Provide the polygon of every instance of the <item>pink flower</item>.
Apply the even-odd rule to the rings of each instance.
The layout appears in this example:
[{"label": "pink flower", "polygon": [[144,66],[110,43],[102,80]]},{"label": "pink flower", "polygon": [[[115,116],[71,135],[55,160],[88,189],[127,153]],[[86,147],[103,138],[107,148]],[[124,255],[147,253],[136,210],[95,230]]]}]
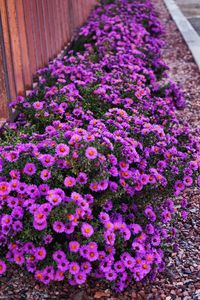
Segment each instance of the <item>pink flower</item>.
[{"label": "pink flower", "polygon": [[33,103],[33,107],[37,110],[39,110],[43,109],[43,103],[38,101],[37,101]]},{"label": "pink flower", "polygon": [[51,172],[47,169],[45,169],[41,171],[40,176],[43,181],[46,181],[51,178]]},{"label": "pink flower", "polygon": [[71,241],[70,240],[69,245],[70,252],[74,252],[75,253],[79,251],[80,245],[77,241]]},{"label": "pink flower", "polygon": [[65,227],[63,223],[59,221],[55,221],[53,224],[53,228],[55,232],[59,233],[63,233],[65,231]]},{"label": "pink flower", "polygon": [[4,274],[5,273],[7,268],[5,262],[1,260],[0,261],[0,275]]},{"label": "pink flower", "polygon": [[83,236],[87,237],[91,237],[93,235],[94,231],[93,227],[89,224],[87,223],[83,223],[81,227],[81,231],[83,235]]},{"label": "pink flower", "polygon": [[56,152],[58,156],[63,157],[64,157],[68,155],[70,151],[70,149],[67,145],[60,143],[62,144],[58,144],[56,147]]},{"label": "pink flower", "polygon": [[69,271],[72,275],[76,275],[75,274],[79,273],[80,269],[80,268],[79,264],[75,262],[71,262],[69,266]]},{"label": "pink flower", "polygon": [[11,189],[10,184],[6,182],[2,181],[1,183],[0,181],[0,196],[8,195],[10,193]]},{"label": "pink flower", "polygon": [[46,249],[43,247],[39,247],[35,249],[35,255],[38,260],[43,260],[46,256]]},{"label": "pink flower", "polygon": [[98,153],[96,149],[97,148],[92,147],[88,147],[85,152],[86,157],[90,160],[92,160],[96,159]]},{"label": "pink flower", "polygon": [[67,187],[73,187],[76,183],[76,179],[73,177],[69,176],[67,177],[66,177],[64,181],[64,185]]}]

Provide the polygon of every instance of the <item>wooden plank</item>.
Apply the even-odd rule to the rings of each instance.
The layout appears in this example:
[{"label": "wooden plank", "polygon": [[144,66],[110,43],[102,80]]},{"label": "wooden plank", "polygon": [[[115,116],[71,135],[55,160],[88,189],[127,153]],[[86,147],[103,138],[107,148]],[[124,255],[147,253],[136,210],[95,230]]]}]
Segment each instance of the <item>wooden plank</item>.
[{"label": "wooden plank", "polygon": [[62,41],[61,48],[63,49],[65,45],[66,40],[65,35],[65,21],[66,23],[65,18],[65,4],[66,0],[65,2],[62,0],[60,0],[59,3],[60,7],[59,5],[59,9],[61,16],[61,29]]},{"label": "wooden plank", "polygon": [[54,40],[54,22],[52,22],[53,18],[52,0],[49,0],[47,1],[48,5],[49,18],[50,26],[50,38],[51,54],[51,60],[54,56],[54,49],[55,45]]},{"label": "wooden plank", "polygon": [[32,22],[34,38],[35,49],[36,59],[36,65],[37,71],[42,65],[42,55],[40,39],[40,32],[38,24],[39,24],[39,20],[37,12],[37,9],[36,0],[32,0],[31,3],[31,12]]},{"label": "wooden plank", "polygon": [[60,31],[59,24],[60,24],[58,12],[58,0],[54,0],[53,5],[54,14],[55,26],[55,32],[54,39],[56,43],[55,55],[57,55],[60,51]]},{"label": "wooden plank", "polygon": [[1,119],[4,118],[8,118],[8,102],[6,86],[6,82],[7,76],[5,68],[3,56],[4,48],[3,37],[2,30],[1,13],[0,15],[0,128],[1,126]]},{"label": "wooden plank", "polygon": [[70,7],[70,0],[67,0],[65,3],[64,12],[65,10],[65,24],[64,22],[65,26],[65,45],[67,45],[68,41],[69,41],[71,36],[70,25],[70,13],[69,15]]},{"label": "wooden plank", "polygon": [[23,74],[22,69],[22,61],[20,47],[19,34],[17,24],[17,18],[16,13],[15,0],[10,0],[6,2],[7,6],[7,11],[9,27],[10,36],[11,44],[11,50],[13,59],[14,73],[16,84],[16,89],[17,93],[22,94],[23,94],[24,90]]},{"label": "wooden plank", "polygon": [[9,33],[8,19],[7,18],[6,4],[5,0],[0,0],[0,7],[1,17],[3,36],[5,50],[6,62],[7,71],[8,75],[9,87],[9,98],[14,99],[16,96],[16,89],[14,77],[13,60],[11,50],[10,40]]},{"label": "wooden plank", "polygon": [[23,80],[25,87],[31,85],[32,78],[31,77],[30,66],[28,53],[28,49],[26,32],[24,15],[23,2],[22,0],[18,0],[16,3],[17,22],[18,26],[19,38],[20,42],[20,46],[22,62]]},{"label": "wooden plank", "polygon": [[37,12],[39,23],[38,22],[39,32],[39,37],[41,48],[41,65],[39,66],[44,66],[46,64],[47,52],[46,41],[45,28],[43,14],[43,9],[42,0],[36,0]]},{"label": "wooden plank", "polygon": [[36,49],[34,37],[34,30],[33,26],[32,17],[31,2],[28,0],[23,0],[23,2],[25,21],[26,32],[28,47],[28,52],[30,68],[31,74],[34,74],[36,72],[37,68],[36,53]]},{"label": "wooden plank", "polygon": [[48,61],[49,53],[48,35],[47,28],[47,17],[46,4],[45,0],[40,0],[41,2],[41,16],[42,20],[41,20],[43,28],[43,35],[44,43],[45,51],[44,49],[45,53],[44,64],[46,65]]},{"label": "wooden plank", "polygon": [[44,0],[44,4],[45,12],[44,14],[45,18],[45,27],[47,39],[48,49],[48,57],[47,61],[51,58],[52,54],[52,50],[51,35],[51,26],[50,19],[49,4],[49,0]]}]

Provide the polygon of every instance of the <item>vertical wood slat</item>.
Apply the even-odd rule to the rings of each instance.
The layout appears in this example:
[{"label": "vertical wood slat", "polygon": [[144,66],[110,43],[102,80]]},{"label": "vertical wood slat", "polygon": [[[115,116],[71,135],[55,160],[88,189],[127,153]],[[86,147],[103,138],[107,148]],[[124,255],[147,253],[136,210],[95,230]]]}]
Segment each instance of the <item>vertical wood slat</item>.
[{"label": "vertical wood slat", "polygon": [[24,87],[23,77],[22,66],[22,61],[20,48],[19,31],[18,33],[17,19],[15,3],[15,0],[10,0],[6,2],[7,6],[7,10],[9,27],[10,31],[11,48],[12,58],[13,56],[14,73],[17,91],[19,93],[23,93]]},{"label": "vertical wood slat", "polygon": [[23,4],[25,20],[25,24],[27,40],[28,48],[29,63],[31,72],[31,74],[33,74],[35,73],[37,68],[36,57],[36,52],[34,40],[34,31],[32,19],[32,15],[31,2],[28,0],[23,0]]},{"label": "vertical wood slat", "polygon": [[17,20],[19,31],[20,46],[22,62],[22,68],[24,85],[31,84],[31,72],[29,64],[28,49],[26,32],[25,27],[25,23],[23,6],[23,2],[22,0],[18,0],[16,7],[17,16]]},{"label": "vertical wood slat", "polygon": [[7,118],[8,116],[8,104],[6,90],[6,80],[4,70],[3,54],[2,35],[2,29],[1,31],[2,26],[1,19],[1,14],[0,17],[0,99],[2,99],[2,101],[0,101],[0,128],[1,126],[2,117]]},{"label": "vertical wood slat", "polygon": [[45,65],[45,59],[47,56],[46,40],[45,31],[45,26],[43,21],[42,8],[42,1],[40,0],[36,0],[37,12],[38,18],[39,38],[38,36],[40,42],[41,56],[40,67]]},{"label": "vertical wood slat", "polygon": [[0,0],[0,8],[1,16],[2,28],[3,38],[5,50],[6,60],[6,64],[8,76],[9,86],[9,93],[8,97],[14,98],[16,94],[16,89],[14,77],[14,73],[12,57],[11,50],[10,40],[9,33],[9,28],[7,14],[6,8],[6,4],[5,0]]},{"label": "vertical wood slat", "polygon": [[[86,19],[91,9],[95,4],[97,0],[9,0],[0,0],[0,8],[2,23],[3,38],[4,42],[3,44],[6,60],[6,68],[9,86],[9,100],[15,98],[17,94],[22,94],[25,88],[30,88],[32,81],[32,76],[36,73],[37,69],[43,67],[61,51],[67,44],[75,33],[75,29],[80,26]],[[0,52],[0,61],[2,61],[2,56]],[[4,105],[0,102],[0,108]],[[1,119],[1,111],[0,116]]]}]

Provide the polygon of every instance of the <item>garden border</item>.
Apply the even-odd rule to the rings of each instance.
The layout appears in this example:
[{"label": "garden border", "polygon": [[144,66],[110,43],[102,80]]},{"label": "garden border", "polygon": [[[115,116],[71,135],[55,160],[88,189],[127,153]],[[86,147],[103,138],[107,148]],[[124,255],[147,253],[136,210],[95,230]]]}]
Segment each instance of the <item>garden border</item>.
[{"label": "garden border", "polygon": [[187,45],[190,50],[197,65],[200,71],[200,37],[196,31],[187,19],[183,14],[176,3],[172,0],[163,0],[169,12],[177,26],[183,37]]}]

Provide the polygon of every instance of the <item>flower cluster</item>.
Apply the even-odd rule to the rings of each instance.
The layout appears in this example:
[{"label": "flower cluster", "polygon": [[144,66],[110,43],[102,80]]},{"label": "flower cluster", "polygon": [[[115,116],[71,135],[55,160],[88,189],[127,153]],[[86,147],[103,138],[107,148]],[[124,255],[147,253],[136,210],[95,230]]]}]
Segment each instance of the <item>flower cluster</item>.
[{"label": "flower cluster", "polygon": [[[6,124],[2,134],[0,152],[0,275],[5,273],[7,264],[16,264],[25,267],[38,280],[45,284],[67,278],[71,285],[82,285],[89,276],[103,279],[118,291],[122,291],[131,281],[140,281],[146,278],[154,279],[158,272],[162,272],[165,266],[165,248],[173,244],[176,231],[174,224],[177,217],[187,218],[187,199],[181,199],[184,190],[200,183],[199,171],[200,167],[199,142],[188,127],[180,123],[176,116],[175,108],[183,108],[185,104],[183,96],[177,86],[171,81],[163,85],[160,80],[167,76],[167,67],[162,60],[161,55],[163,29],[158,20],[149,0],[115,0],[97,6],[86,24],[81,28],[79,38],[63,59],[57,59],[47,67],[39,70],[38,85],[25,97],[19,96],[10,106],[20,112],[15,122]],[[181,201],[179,211],[171,198],[177,195]]]}]

